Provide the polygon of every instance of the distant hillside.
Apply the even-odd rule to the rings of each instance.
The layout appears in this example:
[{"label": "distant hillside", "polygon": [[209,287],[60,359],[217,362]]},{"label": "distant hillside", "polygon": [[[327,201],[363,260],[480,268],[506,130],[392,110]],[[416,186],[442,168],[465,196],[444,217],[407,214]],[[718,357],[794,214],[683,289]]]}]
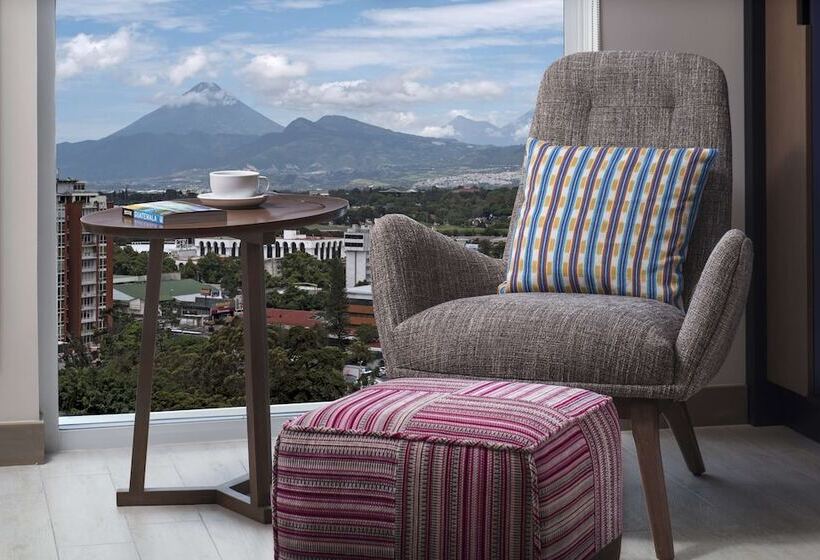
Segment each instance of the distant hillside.
[{"label": "distant hillside", "polygon": [[138,182],[153,178],[175,175],[188,170],[219,167],[220,162],[227,161],[228,155],[236,153],[239,147],[258,138],[258,136],[213,134],[190,132],[186,134],[164,134],[144,133],[124,135],[113,135],[100,140],[57,144],[58,168],[61,176],[79,178],[91,182],[132,181]]},{"label": "distant hillside", "polygon": [[386,169],[442,169],[511,166],[520,165],[521,151],[519,147],[505,148],[472,146],[451,140],[435,139],[396,132],[341,116],[325,116],[315,122],[304,119],[296,119],[280,133],[263,136],[239,150],[236,157],[247,154],[243,164],[272,171],[296,171],[307,172],[353,170],[362,171]]},{"label": "distant hillside", "polygon": [[268,174],[274,182],[294,188],[305,188],[313,184],[351,180],[358,178],[376,179],[385,175],[424,173],[464,169],[514,168],[521,164],[521,146],[486,146],[400,133],[341,116],[325,116],[314,122],[300,117],[284,128],[255,111],[214,84],[200,83],[180,97],[180,102],[165,105],[106,138],[74,143],[62,143],[57,146],[58,167],[62,175],[99,183],[122,182],[138,183],[172,179],[204,181],[209,170],[231,168],[254,168]]}]

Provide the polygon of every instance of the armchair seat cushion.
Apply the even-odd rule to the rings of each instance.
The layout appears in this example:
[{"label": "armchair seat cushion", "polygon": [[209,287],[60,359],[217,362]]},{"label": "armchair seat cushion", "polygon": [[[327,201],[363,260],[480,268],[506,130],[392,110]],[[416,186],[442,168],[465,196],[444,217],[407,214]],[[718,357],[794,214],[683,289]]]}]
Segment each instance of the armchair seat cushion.
[{"label": "armchair seat cushion", "polygon": [[603,295],[546,293],[518,293],[463,298],[436,305],[410,317],[396,326],[390,360],[392,376],[446,375],[526,380],[593,386],[598,390],[605,386],[672,386],[675,382],[675,344],[685,313],[671,305],[649,299]]}]

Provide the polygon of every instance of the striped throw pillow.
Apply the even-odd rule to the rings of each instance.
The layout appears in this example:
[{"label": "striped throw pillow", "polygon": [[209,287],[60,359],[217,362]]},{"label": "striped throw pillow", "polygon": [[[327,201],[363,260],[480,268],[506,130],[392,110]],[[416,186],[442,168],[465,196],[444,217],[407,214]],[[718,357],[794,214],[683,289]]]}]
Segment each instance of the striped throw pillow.
[{"label": "striped throw pillow", "polygon": [[499,286],[499,293],[530,292],[558,292],[611,294],[655,299],[683,308],[683,264],[707,174],[718,150],[704,148],[588,147],[550,145],[532,137],[526,144],[524,196],[512,237],[506,281]]}]

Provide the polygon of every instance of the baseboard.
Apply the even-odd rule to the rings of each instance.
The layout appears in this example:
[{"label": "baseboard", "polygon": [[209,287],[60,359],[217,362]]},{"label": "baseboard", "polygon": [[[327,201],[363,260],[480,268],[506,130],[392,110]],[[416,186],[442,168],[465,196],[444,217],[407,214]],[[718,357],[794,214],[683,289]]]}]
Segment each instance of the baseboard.
[{"label": "baseboard", "polygon": [[769,413],[777,419],[777,423],[786,425],[807,437],[820,442],[820,397],[814,395],[806,396],[800,395],[778,385],[766,382]]},{"label": "baseboard", "polygon": [[706,387],[687,401],[687,406],[694,425],[699,426],[748,424],[747,389],[746,385],[720,385]]},{"label": "baseboard", "polygon": [[45,433],[43,420],[32,422],[0,422],[0,466],[40,464],[44,462]]}]

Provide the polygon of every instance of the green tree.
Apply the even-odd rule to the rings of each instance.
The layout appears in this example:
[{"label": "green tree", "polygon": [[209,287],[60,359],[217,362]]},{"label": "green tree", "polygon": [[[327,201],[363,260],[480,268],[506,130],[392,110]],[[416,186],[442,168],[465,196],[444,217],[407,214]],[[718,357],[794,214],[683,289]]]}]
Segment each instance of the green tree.
[{"label": "green tree", "polygon": [[339,346],[344,346],[344,338],[347,333],[347,301],[345,285],[345,269],[340,259],[334,258],[326,262],[329,270],[329,284],[322,316],[326,323],[328,330],[331,334],[336,336]]},{"label": "green tree", "polygon": [[64,344],[60,345],[59,350],[59,355],[60,359],[66,366],[75,367],[85,367],[90,366],[92,362],[92,358],[85,344],[83,343],[81,338],[69,336]]},{"label": "green tree", "polygon": [[232,297],[237,294],[241,285],[241,276],[240,259],[237,257],[222,257],[218,256],[214,253],[209,253],[199,259],[195,266],[196,273],[193,267],[189,267],[189,262],[182,266],[186,268],[186,274],[195,274],[198,280],[206,283],[219,284],[227,294]]},{"label": "green tree", "polygon": [[341,374],[346,358],[344,351],[339,348],[326,346],[304,350],[297,355],[284,369],[273,372],[272,387],[272,402],[303,402],[333,400],[343,396],[349,389]]},{"label": "green tree", "polygon": [[196,263],[190,258],[183,264],[178,268],[181,274],[181,278],[186,279],[193,279],[200,280],[198,267]]},{"label": "green tree", "polygon": [[356,338],[360,341],[364,343],[370,343],[374,341],[378,340],[378,332],[377,328],[373,325],[365,324],[361,324],[356,329]]},{"label": "green tree", "polygon": [[320,310],[324,308],[324,297],[322,293],[313,293],[300,289],[293,285],[289,285],[281,294],[278,288],[270,291],[267,296],[267,304],[269,307],[298,310]]},{"label": "green tree", "polygon": [[215,284],[220,282],[223,271],[223,267],[222,258],[213,253],[209,253],[200,258],[196,264],[200,278],[200,281]]},{"label": "green tree", "polygon": [[309,254],[301,252],[294,252],[285,255],[282,260],[281,269],[281,275],[282,279],[285,284],[303,283],[310,283],[315,284],[321,287],[326,287],[330,281],[328,268],[326,261],[322,261]]},{"label": "green tree", "polygon": [[59,399],[61,412],[65,414],[108,414],[132,412],[134,406],[136,377],[131,370],[121,371],[108,367],[101,368],[88,366],[75,367],[70,365],[62,370],[59,377]]},{"label": "green tree", "polygon": [[495,258],[502,258],[504,253],[506,242],[502,241],[493,242],[486,238],[484,238],[477,240],[472,240],[478,244],[478,250],[482,253]]},{"label": "green tree", "polygon": [[[244,351],[241,321],[233,320],[209,337],[175,336],[162,328],[158,333],[153,392],[154,409],[163,410],[240,406],[244,405]],[[117,332],[106,332],[100,339],[100,360],[88,364],[87,360],[68,362],[60,374],[60,409],[63,414],[101,414],[131,412],[134,408],[141,328],[141,322],[132,318]],[[296,328],[288,329],[268,328],[269,374],[271,378],[271,401],[276,403],[334,400],[352,390],[340,374],[348,356],[341,348],[326,346],[327,336],[322,327],[308,329]]]},{"label": "green tree", "polygon": [[221,276],[219,282],[221,288],[225,291],[228,296],[233,297],[237,294],[241,285],[241,271],[239,258],[229,258],[223,258],[223,264]]},{"label": "green tree", "polygon": [[[114,250],[114,259],[113,272],[118,275],[137,276],[142,276],[147,274],[148,262],[148,252],[137,252],[130,245],[123,246],[115,245]],[[175,260],[166,253],[164,253],[162,268],[162,272],[176,272],[178,269]]]},{"label": "green tree", "polygon": [[360,365],[365,365],[369,363],[373,360],[373,355],[366,343],[365,343],[360,340],[355,340],[348,348],[349,359],[353,364]]},{"label": "green tree", "polygon": [[[164,256],[162,266],[162,272],[165,273],[178,272],[178,267],[175,260],[170,256],[166,253]],[[146,274],[147,272],[147,261],[146,263]]]}]

